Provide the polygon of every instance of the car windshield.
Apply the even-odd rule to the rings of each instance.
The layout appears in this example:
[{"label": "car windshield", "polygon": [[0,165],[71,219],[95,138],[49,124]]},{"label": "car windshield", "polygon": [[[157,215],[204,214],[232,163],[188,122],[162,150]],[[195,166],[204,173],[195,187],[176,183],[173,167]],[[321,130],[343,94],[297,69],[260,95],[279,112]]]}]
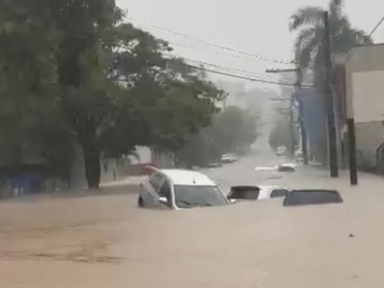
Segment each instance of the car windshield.
[{"label": "car windshield", "polygon": [[175,198],[175,202],[177,207],[184,208],[190,208],[198,206],[219,206],[228,205],[227,201],[223,195],[220,191],[218,187],[214,186],[204,186],[174,185]]}]

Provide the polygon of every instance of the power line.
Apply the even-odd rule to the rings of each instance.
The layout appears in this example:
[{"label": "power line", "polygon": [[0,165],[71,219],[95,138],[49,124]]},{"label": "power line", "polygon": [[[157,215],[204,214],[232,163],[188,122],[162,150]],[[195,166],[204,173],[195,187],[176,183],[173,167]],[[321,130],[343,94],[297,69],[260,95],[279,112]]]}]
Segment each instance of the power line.
[{"label": "power line", "polygon": [[[234,74],[207,68],[200,67],[184,63],[182,64],[186,66],[194,69],[212,73],[215,74],[226,76],[249,81],[262,83],[289,86],[295,86],[295,84],[293,83],[288,83],[275,81],[271,81],[262,79],[239,75]],[[313,85],[302,85],[304,86],[313,87]]]},{"label": "power line", "polygon": [[[377,30],[382,24],[384,21],[384,16],[383,16],[371,31],[369,34],[369,37],[371,37]],[[354,55],[354,53],[351,53],[347,59],[343,62],[343,65],[351,59]]]},{"label": "power line", "polygon": [[[246,73],[250,75],[255,75],[253,76],[259,75],[259,77],[267,77],[270,75],[268,74],[256,73],[254,72],[238,69],[219,65],[201,61],[193,59],[187,58],[182,58],[182,59],[187,61],[192,62],[199,64],[203,66],[210,66],[226,70],[230,72],[234,71],[235,72],[239,72]],[[263,83],[275,84],[291,86],[292,86],[296,85],[293,83],[289,83],[277,81],[266,80],[258,78],[254,78],[252,77],[233,74],[230,75],[234,75],[237,77],[244,77],[249,78],[250,81],[256,80],[259,82],[266,81]],[[207,71],[212,69],[186,64],[186,65],[194,67],[198,67],[201,70],[205,70]],[[309,84],[303,84],[304,87],[313,87],[313,85]],[[213,73],[218,72],[222,73],[226,73],[226,72],[214,70],[216,72],[211,72]]]},{"label": "power line", "polygon": [[294,62],[292,61],[286,61],[270,58],[263,56],[246,52],[238,50],[232,48],[217,44],[198,38],[194,37],[181,33],[164,28],[156,25],[139,20],[131,17],[126,17],[129,19],[135,22],[137,22],[154,28],[167,33],[193,40],[208,45],[224,50],[241,55],[243,55],[254,58],[254,59],[262,61],[271,62],[282,64],[291,64]]},{"label": "power line", "polygon": [[221,53],[218,51],[209,50],[194,46],[195,45],[189,45],[177,43],[170,41],[167,40],[167,42],[171,45],[169,46],[174,46],[191,49],[207,53],[211,53],[216,55],[225,56],[231,57],[239,59],[253,60],[257,61],[260,59],[255,59],[255,57],[252,57],[240,54]]},{"label": "power line", "polygon": [[371,37],[381,25],[382,24],[384,20],[384,15],[372,30],[369,35]]},{"label": "power line", "polygon": [[245,70],[229,67],[215,64],[197,60],[185,57],[181,57],[184,61],[191,62],[201,65],[205,66],[209,66],[218,68],[230,71],[245,73],[250,75],[262,77],[270,77],[271,75],[269,74],[253,72]]}]

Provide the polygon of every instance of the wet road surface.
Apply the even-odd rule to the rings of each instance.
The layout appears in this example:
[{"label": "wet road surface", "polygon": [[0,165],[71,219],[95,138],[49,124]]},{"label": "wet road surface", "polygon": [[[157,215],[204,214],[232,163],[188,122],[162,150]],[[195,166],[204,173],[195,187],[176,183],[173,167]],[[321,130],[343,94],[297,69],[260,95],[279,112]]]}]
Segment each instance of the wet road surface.
[{"label": "wet road surface", "polygon": [[347,175],[343,175],[340,180],[330,180],[325,171],[300,167],[296,173],[284,174],[281,179],[271,179],[265,174],[252,171],[255,166],[275,165],[285,161],[259,155],[246,158],[218,169],[204,171],[226,189],[235,184],[281,184],[299,188],[312,187],[326,187],[339,189],[345,200],[345,204],[313,207],[286,208],[281,206],[281,199],[243,203],[217,208],[201,208],[182,211],[164,211],[140,209],[136,208],[136,196],[132,193],[120,193],[108,195],[32,201],[0,202],[0,287],[384,287],[381,269],[384,263],[384,231],[382,227],[384,195],[382,189],[384,182],[381,178],[361,174],[360,185],[354,188],[349,188]]}]

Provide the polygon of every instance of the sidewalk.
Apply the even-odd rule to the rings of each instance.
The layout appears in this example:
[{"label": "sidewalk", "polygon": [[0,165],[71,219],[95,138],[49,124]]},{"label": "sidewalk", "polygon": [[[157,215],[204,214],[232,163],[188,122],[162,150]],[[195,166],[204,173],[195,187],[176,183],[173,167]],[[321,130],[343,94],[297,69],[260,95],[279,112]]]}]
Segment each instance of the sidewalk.
[{"label": "sidewalk", "polygon": [[329,170],[322,166],[310,164],[311,165],[301,165],[297,167],[297,176],[300,177],[300,182],[307,186],[309,185],[313,186],[339,190],[340,192],[344,191],[371,192],[382,192],[384,185],[384,177],[381,176],[358,171],[358,185],[354,186],[350,185],[350,181],[349,170],[339,170],[339,178],[331,178]]},{"label": "sidewalk", "polygon": [[148,176],[132,176],[120,180],[102,183],[100,184],[100,188],[98,189],[91,190],[85,187],[68,190],[54,191],[45,191],[41,193],[37,194],[31,194],[19,195],[19,196],[1,199],[0,203],[3,202],[32,202],[45,200],[77,198],[93,196],[123,195],[124,194],[134,194],[138,193],[140,183]]}]

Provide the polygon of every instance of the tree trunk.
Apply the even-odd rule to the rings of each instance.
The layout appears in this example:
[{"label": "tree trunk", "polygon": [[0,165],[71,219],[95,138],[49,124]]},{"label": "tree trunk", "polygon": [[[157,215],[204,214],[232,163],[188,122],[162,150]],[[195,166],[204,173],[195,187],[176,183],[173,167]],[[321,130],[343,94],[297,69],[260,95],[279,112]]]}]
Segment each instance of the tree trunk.
[{"label": "tree trunk", "polygon": [[[88,186],[89,189],[99,188],[100,181],[101,177],[100,156],[100,153],[93,147],[93,149],[85,149],[83,147],[84,162],[85,168],[86,178]],[[91,144],[92,145],[86,145],[90,148],[89,146],[95,146]]]},{"label": "tree trunk", "polygon": [[101,151],[96,134],[96,126],[90,121],[85,124],[79,132],[79,141],[82,147],[86,178],[89,189],[99,188],[100,181],[101,177],[101,168],[100,163]]}]

